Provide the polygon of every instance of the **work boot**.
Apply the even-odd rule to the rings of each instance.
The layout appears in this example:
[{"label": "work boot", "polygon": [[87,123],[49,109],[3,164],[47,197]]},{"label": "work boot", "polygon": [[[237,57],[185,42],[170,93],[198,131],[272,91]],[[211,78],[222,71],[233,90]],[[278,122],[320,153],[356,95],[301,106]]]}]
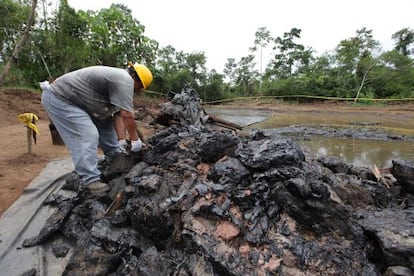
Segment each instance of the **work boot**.
[{"label": "work boot", "polygon": [[89,190],[92,195],[100,195],[104,193],[109,191],[110,189],[108,185],[107,184],[100,181],[96,181],[89,184],[85,185],[85,188]]}]

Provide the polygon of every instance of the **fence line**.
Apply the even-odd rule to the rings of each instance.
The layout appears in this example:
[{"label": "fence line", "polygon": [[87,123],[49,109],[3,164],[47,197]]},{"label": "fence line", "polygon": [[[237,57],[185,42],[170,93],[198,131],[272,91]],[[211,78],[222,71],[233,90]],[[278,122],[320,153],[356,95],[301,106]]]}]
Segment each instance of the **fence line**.
[{"label": "fence line", "polygon": [[[227,99],[223,99],[214,101],[204,102],[204,104],[216,104],[234,101],[243,100],[250,100],[271,99],[279,99],[288,98],[297,99],[301,98],[314,99],[324,100],[345,101],[355,101],[355,98],[346,98],[330,97],[320,96],[298,95],[284,95],[282,96],[260,96],[242,97],[238,97]],[[387,102],[406,101],[406,102],[410,101],[414,101],[414,98],[409,98],[389,99],[385,99],[363,98],[359,98],[357,102],[369,101],[372,102]]]}]

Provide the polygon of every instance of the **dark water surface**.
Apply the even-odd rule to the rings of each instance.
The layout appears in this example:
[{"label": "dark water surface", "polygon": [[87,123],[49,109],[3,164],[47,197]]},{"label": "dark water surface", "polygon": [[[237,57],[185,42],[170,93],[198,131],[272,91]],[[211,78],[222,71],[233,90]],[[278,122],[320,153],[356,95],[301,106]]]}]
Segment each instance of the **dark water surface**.
[{"label": "dark water surface", "polygon": [[[312,111],[296,112],[276,112],[259,110],[235,109],[226,110],[222,109],[210,108],[206,109],[207,113],[243,126],[245,131],[257,129],[272,129],[286,127],[301,127],[306,126],[314,128],[331,127],[339,129],[350,128],[360,131],[380,131],[390,135],[394,135],[414,138],[414,116],[381,114],[359,113],[355,114],[341,113],[332,114],[325,112]],[[326,137],[319,135],[302,135],[298,133],[288,135],[305,149],[318,157],[329,156],[337,157],[350,164],[357,166],[368,166],[377,165],[379,168],[390,167],[392,160],[406,160],[414,162],[414,143],[412,138],[410,141],[404,140],[395,140],[389,141],[340,137]]]}]

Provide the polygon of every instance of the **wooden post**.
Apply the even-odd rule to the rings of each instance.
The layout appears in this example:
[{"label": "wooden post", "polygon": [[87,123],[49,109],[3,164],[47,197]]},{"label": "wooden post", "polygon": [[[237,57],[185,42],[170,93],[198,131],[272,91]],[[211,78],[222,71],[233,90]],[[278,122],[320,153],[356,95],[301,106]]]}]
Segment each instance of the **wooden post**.
[{"label": "wooden post", "polygon": [[32,152],[32,129],[31,129],[28,127],[26,127],[27,131],[27,139],[28,153],[31,154]]},{"label": "wooden post", "polygon": [[32,152],[32,148],[33,140],[34,138],[34,143],[36,143],[36,134],[39,134],[38,129],[35,124],[35,123],[38,119],[37,115],[36,115],[32,113],[25,113],[18,115],[18,120],[24,124],[26,125],[27,139],[27,143],[28,153],[31,154]]}]

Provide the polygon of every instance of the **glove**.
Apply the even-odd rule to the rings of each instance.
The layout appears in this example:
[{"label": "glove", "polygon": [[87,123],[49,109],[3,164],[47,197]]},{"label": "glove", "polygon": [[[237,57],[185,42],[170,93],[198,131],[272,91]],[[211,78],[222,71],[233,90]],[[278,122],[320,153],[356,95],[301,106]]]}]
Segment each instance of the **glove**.
[{"label": "glove", "polygon": [[128,146],[128,142],[124,139],[118,141],[120,148],[126,150]]},{"label": "glove", "polygon": [[142,148],[143,144],[141,140],[136,140],[138,141],[131,141],[131,152],[139,152]]}]

